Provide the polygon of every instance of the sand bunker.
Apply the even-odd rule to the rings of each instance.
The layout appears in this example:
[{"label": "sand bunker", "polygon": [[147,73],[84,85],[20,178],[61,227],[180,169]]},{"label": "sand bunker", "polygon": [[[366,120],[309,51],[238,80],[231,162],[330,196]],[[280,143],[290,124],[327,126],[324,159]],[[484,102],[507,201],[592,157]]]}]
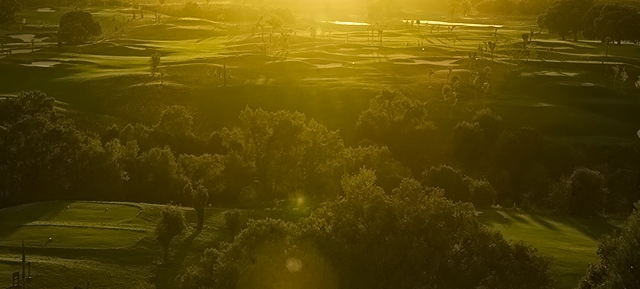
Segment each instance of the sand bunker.
[{"label": "sand bunker", "polygon": [[41,7],[43,8],[39,8],[35,11],[37,12],[46,13],[52,13],[57,11],[49,7]]},{"label": "sand bunker", "polygon": [[36,61],[29,64],[22,64],[23,66],[32,67],[38,67],[49,68],[59,64],[61,64],[61,62],[51,61]]},{"label": "sand bunker", "polygon": [[24,42],[31,42],[31,40],[33,40],[35,36],[34,34],[17,34],[15,35],[9,35],[10,38],[19,39],[23,41]]},{"label": "sand bunker", "polygon": [[[430,25],[454,26],[474,27],[479,28],[502,28],[505,26],[501,25],[486,24],[470,23],[461,23],[453,22],[437,21],[423,20],[419,20],[421,25],[423,24]],[[412,20],[410,20],[403,20],[403,22],[408,22]]]},{"label": "sand bunker", "polygon": [[369,26],[372,24],[362,22],[358,22],[342,21],[327,21],[326,23],[334,24],[336,25],[355,26]]}]

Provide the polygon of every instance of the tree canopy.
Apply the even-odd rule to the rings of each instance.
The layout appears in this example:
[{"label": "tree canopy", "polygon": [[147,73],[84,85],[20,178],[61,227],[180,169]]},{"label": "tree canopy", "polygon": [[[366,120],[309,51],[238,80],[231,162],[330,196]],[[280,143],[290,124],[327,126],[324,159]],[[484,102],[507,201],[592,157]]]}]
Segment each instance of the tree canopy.
[{"label": "tree canopy", "polygon": [[620,230],[611,235],[605,236],[601,241],[597,253],[599,257],[598,263],[590,265],[585,276],[579,284],[578,289],[603,289],[626,288],[640,288],[640,202],[635,204],[635,210]]},{"label": "tree canopy", "polygon": [[640,39],[640,14],[634,7],[626,6],[616,3],[604,4],[597,5],[590,9],[583,19],[583,34],[586,38],[593,39],[597,39],[605,42],[608,38],[615,41],[619,44],[623,41],[635,41]]},{"label": "tree canopy", "polygon": [[0,0],[0,24],[7,24],[14,23],[15,21],[15,14],[20,11],[22,7],[19,1],[17,0]]},{"label": "tree canopy", "polygon": [[443,198],[441,190],[422,187],[418,182],[408,179],[390,193],[375,185],[375,173],[362,169],[359,173],[343,178],[342,185],[345,196],[318,209],[312,216],[295,223],[272,220],[253,221],[232,242],[219,249],[208,249],[199,264],[192,267],[181,277],[182,288],[197,288],[202,285],[217,288],[278,288],[284,284],[307,288],[481,288],[550,288],[552,284],[549,271],[550,260],[537,254],[535,249],[521,243],[509,243],[497,232],[489,230],[476,220],[473,208],[467,204],[456,204]]},{"label": "tree canopy", "polygon": [[538,21],[539,27],[548,29],[550,33],[560,35],[564,41],[567,36],[572,35],[574,41],[578,41],[578,36],[582,29],[582,22],[585,15],[592,5],[593,0],[557,0],[539,17]]},{"label": "tree canopy", "polygon": [[58,36],[60,41],[63,43],[72,44],[78,44],[86,42],[92,37],[98,36],[103,33],[100,23],[94,19],[92,13],[82,10],[74,10],[66,13],[61,16],[59,24]]}]

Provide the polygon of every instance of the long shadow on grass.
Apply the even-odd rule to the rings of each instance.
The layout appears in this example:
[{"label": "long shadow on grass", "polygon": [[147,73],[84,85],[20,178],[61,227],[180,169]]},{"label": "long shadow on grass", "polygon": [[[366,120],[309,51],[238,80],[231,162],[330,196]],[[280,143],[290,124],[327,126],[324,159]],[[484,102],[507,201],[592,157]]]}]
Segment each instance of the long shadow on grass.
[{"label": "long shadow on grass", "polygon": [[198,227],[184,240],[173,256],[173,257],[169,264],[165,264],[157,268],[156,276],[155,281],[156,288],[176,288],[178,284],[175,284],[177,277],[183,267],[186,258],[195,238],[202,232],[202,228]]},{"label": "long shadow on grass", "polygon": [[612,221],[612,220],[600,217],[557,217],[556,216],[548,218],[553,221],[561,223],[565,225],[573,228],[592,239],[597,240],[605,234],[609,234],[618,228]]},{"label": "long shadow on grass", "polygon": [[544,218],[537,214],[531,214],[530,216],[534,222],[535,222],[549,230],[558,230],[557,226],[556,226]]},{"label": "long shadow on grass", "polygon": [[511,211],[502,211],[507,214],[507,216],[517,222],[525,224],[529,224],[530,222],[526,219],[522,217],[520,213]]},{"label": "long shadow on grass", "polygon": [[508,225],[510,224],[514,221],[497,211],[493,210],[482,210],[478,216],[478,220],[483,223],[495,223],[503,225]]}]

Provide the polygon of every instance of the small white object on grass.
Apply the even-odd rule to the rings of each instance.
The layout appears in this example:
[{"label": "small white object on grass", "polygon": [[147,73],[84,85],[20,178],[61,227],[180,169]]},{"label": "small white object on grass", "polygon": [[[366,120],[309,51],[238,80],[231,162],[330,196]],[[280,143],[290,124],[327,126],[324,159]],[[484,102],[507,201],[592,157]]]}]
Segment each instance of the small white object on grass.
[{"label": "small white object on grass", "polygon": [[51,242],[52,242],[52,238],[51,237],[45,242],[45,246],[46,245]]},{"label": "small white object on grass", "polygon": [[108,207],[107,207],[104,212],[106,212],[110,209]]},{"label": "small white object on grass", "polygon": [[66,209],[67,210],[71,207],[67,206]]}]

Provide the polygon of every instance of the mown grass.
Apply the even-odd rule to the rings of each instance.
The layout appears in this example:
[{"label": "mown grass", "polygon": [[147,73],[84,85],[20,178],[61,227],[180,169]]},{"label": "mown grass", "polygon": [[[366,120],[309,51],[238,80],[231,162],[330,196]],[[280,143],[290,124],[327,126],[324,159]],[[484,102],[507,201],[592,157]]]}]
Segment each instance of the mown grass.
[{"label": "mown grass", "polygon": [[[82,127],[99,130],[114,122],[124,124],[131,122],[154,123],[164,106],[175,104],[188,106],[194,111],[199,133],[206,135],[223,126],[235,125],[238,113],[246,106],[300,111],[341,132],[347,143],[354,143],[356,117],[368,106],[368,100],[385,88],[415,87],[414,96],[437,99],[450,68],[466,85],[469,73],[467,55],[485,41],[499,41],[493,62],[488,52],[476,66],[479,70],[488,65],[493,71],[491,94],[481,101],[464,94],[453,113],[436,101],[430,103],[432,118],[439,127],[446,129],[461,120],[467,120],[474,110],[487,106],[504,115],[506,128],[533,127],[552,137],[565,141],[628,142],[634,139],[635,127],[640,118],[636,113],[635,88],[629,83],[614,89],[610,73],[611,65],[601,65],[600,61],[629,63],[626,67],[631,79],[639,72],[634,66],[637,61],[637,45],[610,46],[610,57],[604,59],[604,45],[594,41],[569,42],[545,33],[534,35],[536,56],[516,59],[513,54],[523,49],[520,35],[535,26],[535,18],[462,19],[457,21],[506,25],[493,36],[493,29],[457,27],[452,32],[446,27],[423,27],[412,30],[400,22],[389,22],[383,34],[382,46],[377,44],[377,31],[372,39],[369,28],[336,25],[322,22],[309,23],[305,20],[286,26],[296,33],[288,38],[288,50],[284,49],[282,36],[267,29],[264,38],[269,48],[265,56],[260,51],[262,35],[250,27],[255,24],[242,22],[224,23],[206,20],[163,16],[158,24],[148,11],[144,19],[131,20],[130,9],[94,7],[90,9],[102,24],[108,37],[95,43],[59,49],[53,42],[33,53],[17,54],[10,58],[0,59],[0,71],[12,71],[4,76],[0,94],[14,94],[24,90],[38,89],[60,100]],[[57,18],[70,8],[56,7],[56,13],[42,13],[27,8],[19,16],[39,25],[28,25],[23,32],[14,30],[7,34],[31,33],[44,36],[54,34]],[[162,53],[162,67],[167,71],[162,86],[158,77],[151,78],[148,66],[149,55]],[[52,67],[25,67],[33,61],[55,61],[61,63]],[[314,41],[307,28],[314,24],[321,29]],[[226,89],[220,75],[225,64],[229,75]],[[430,69],[435,72],[433,79],[425,80]],[[442,17],[431,16],[435,20],[448,20]],[[558,75],[548,77],[545,72]]]},{"label": "mown grass", "polygon": [[[192,226],[172,243],[170,264],[159,264],[160,250],[154,236],[155,226],[163,206],[145,204],[90,202],[66,202],[62,201],[31,204],[0,210],[0,276],[8,276],[19,269],[21,243],[24,239],[27,255],[27,260],[32,262],[32,286],[39,288],[70,288],[76,285],[84,285],[88,280],[94,288],[134,288],[144,282],[158,283],[159,288],[174,288],[175,277],[191,262],[196,262],[205,249],[214,246],[222,240],[229,240],[229,235],[223,228],[222,209],[207,209],[206,224],[201,232],[195,231],[195,214],[191,208],[182,208]],[[149,279],[154,276],[158,276],[159,280]],[[6,282],[2,281],[0,286],[4,286]]]},{"label": "mown grass", "polygon": [[559,283],[557,288],[574,288],[585,274],[588,264],[596,262],[597,258],[596,252],[599,238],[604,234],[611,232],[621,225],[621,220],[599,218],[601,217],[586,218],[546,215],[505,210],[489,210],[481,213],[478,218],[490,227],[501,231],[505,238],[517,241],[522,241],[533,246],[538,249],[540,253],[553,257],[552,271]]}]

